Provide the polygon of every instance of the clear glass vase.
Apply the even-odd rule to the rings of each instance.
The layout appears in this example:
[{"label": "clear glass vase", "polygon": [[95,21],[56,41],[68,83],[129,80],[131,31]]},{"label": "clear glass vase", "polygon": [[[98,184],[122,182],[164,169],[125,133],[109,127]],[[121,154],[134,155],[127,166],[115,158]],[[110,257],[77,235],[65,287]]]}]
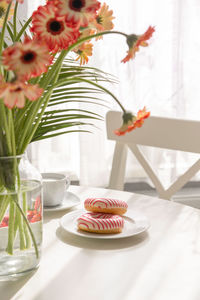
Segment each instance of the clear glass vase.
[{"label": "clear glass vase", "polygon": [[0,157],[0,281],[13,279],[26,274],[36,268],[39,263],[41,254],[42,232],[42,220],[43,216],[42,211],[42,179],[40,174],[29,161],[26,155],[22,155],[16,156]]}]

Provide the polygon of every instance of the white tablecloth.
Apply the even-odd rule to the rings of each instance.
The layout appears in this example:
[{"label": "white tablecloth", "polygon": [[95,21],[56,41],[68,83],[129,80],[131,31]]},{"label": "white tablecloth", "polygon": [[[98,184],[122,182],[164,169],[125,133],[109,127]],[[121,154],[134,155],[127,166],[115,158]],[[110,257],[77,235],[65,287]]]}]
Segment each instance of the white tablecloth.
[{"label": "white tablecloth", "polygon": [[12,299],[19,300],[120,300],[200,300],[200,211],[196,209],[164,200],[136,194],[111,190],[71,186],[69,190],[81,198],[82,204],[73,209],[83,208],[83,202],[86,197],[108,197],[126,200],[129,206],[129,215],[133,212],[137,212],[147,216],[151,225],[147,232],[128,238],[112,240],[101,240],[82,238],[65,232],[59,225],[59,219],[70,211],[50,212],[44,214],[44,234],[43,253],[40,266],[34,273],[13,282],[0,282],[0,300]]}]

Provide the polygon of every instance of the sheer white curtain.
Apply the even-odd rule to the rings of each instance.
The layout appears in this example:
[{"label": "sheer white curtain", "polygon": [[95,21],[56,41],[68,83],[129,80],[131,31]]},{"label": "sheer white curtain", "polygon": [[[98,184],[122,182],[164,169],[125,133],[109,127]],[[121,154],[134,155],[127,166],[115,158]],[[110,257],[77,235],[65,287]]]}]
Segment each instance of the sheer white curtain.
[{"label": "sheer white curtain", "polygon": [[[94,66],[115,75],[119,80],[119,84],[109,85],[109,89],[117,96],[127,109],[136,111],[145,105],[150,110],[152,115],[165,116],[199,120],[200,98],[200,87],[199,83],[200,73],[200,58],[199,54],[200,46],[199,28],[200,24],[200,0],[126,0],[122,1],[108,0],[106,2],[113,10],[116,18],[114,21],[116,30],[139,34],[143,33],[149,25],[155,26],[156,31],[151,40],[149,47],[141,49],[136,55],[136,59],[124,64],[120,63],[126,54],[127,47],[125,39],[121,36],[110,35],[95,44],[93,56],[90,60],[89,65]],[[42,171],[56,171],[69,173],[80,180],[81,185],[106,186],[108,182],[114,144],[106,139],[105,124],[102,122],[97,124],[98,129],[93,129],[93,134],[75,133],[66,135],[32,145],[32,155],[34,164]],[[163,179],[166,186],[179,174],[183,172],[196,158],[196,156],[180,153],[175,154],[169,151],[144,149],[145,153],[151,160],[152,164]],[[145,176],[135,160],[130,155],[127,173],[127,179]],[[104,115],[108,109],[97,106],[94,111]],[[109,99],[109,109],[120,109],[113,100]]]}]

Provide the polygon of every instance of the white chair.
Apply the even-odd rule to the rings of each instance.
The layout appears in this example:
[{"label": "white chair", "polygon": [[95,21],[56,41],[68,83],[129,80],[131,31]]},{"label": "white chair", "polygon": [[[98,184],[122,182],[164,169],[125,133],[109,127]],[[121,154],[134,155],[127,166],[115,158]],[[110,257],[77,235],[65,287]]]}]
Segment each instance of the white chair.
[{"label": "white chair", "polygon": [[114,189],[123,190],[124,184],[125,171],[127,154],[127,149],[129,148],[135,156],[153,183],[158,193],[159,197],[168,200],[190,180],[200,169],[200,158],[182,175],[167,189],[164,189],[163,185],[150,165],[140,150],[138,145],[142,145],[167,149],[196,153],[200,153],[200,121],[185,120],[170,118],[150,116],[144,123],[142,127],[132,131],[123,136],[118,136],[113,132],[120,127],[122,122],[122,113],[117,111],[109,111],[106,116],[107,138],[110,140],[116,141],[109,184],[109,189]]}]

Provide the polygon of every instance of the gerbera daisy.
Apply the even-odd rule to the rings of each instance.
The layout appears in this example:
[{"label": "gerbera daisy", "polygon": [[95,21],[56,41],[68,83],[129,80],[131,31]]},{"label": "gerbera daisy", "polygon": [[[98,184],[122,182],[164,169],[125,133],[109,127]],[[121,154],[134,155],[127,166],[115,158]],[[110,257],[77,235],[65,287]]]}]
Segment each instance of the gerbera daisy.
[{"label": "gerbera daisy", "polygon": [[131,59],[135,57],[136,52],[139,51],[139,46],[143,46],[144,47],[148,46],[148,44],[146,41],[150,39],[152,35],[155,30],[154,27],[149,26],[149,27],[146,32],[142,35],[137,35],[133,34],[128,36],[127,39],[127,43],[129,47],[129,49],[127,52],[127,56],[121,61],[125,63]]},{"label": "gerbera daisy", "polygon": [[58,10],[58,14],[62,16],[66,16],[66,20],[68,21],[72,21],[78,24],[79,26],[86,27],[88,26],[88,23],[91,18],[95,18],[97,10],[100,8],[100,2],[96,0],[56,0],[55,5],[57,6]]},{"label": "gerbera daisy", "polygon": [[54,5],[50,4],[45,5],[47,6],[41,6],[33,13],[32,17],[32,21],[33,27],[32,25],[31,31],[35,33],[40,40],[45,41],[50,51],[57,52],[63,50],[61,49],[66,49],[77,40],[80,34],[78,28],[74,28],[73,23],[67,24],[65,21],[65,17],[55,17],[55,10]]},{"label": "gerbera daisy", "polygon": [[2,82],[0,84],[0,98],[3,99],[4,103],[7,107],[11,109],[14,107],[23,108],[25,104],[26,98],[31,101],[35,101],[36,100],[42,95],[43,91],[44,90],[37,85],[35,85],[27,84],[23,82],[19,81],[12,82],[14,83]]},{"label": "gerbera daisy", "polygon": [[[0,29],[3,25],[4,19],[8,6],[8,5],[7,1],[3,0],[1,1],[0,2]],[[12,17],[14,12],[14,3],[12,3],[9,13],[8,19],[9,21]]]},{"label": "gerbera daisy", "polygon": [[[111,10],[109,10],[109,6],[105,3],[104,3],[98,12],[96,17],[92,21],[93,26],[96,28],[97,32],[99,32],[107,30],[112,30],[114,26],[113,22],[111,21],[116,17],[113,17],[113,11]],[[101,36],[97,38],[95,39],[102,39],[103,37]]]},{"label": "gerbera daisy", "polygon": [[117,130],[116,129],[115,134],[119,136],[124,135],[124,134],[142,126],[144,122],[144,119],[148,118],[150,116],[150,112],[148,112],[146,111],[146,107],[142,108],[144,109],[138,111],[137,116],[132,115],[132,113],[125,113],[123,116],[123,123],[121,127]]},{"label": "gerbera daisy", "polygon": [[144,123],[144,119],[148,118],[150,116],[150,112],[148,112],[146,111],[146,107],[142,108],[144,109],[138,111],[136,118],[136,121],[130,126],[129,127],[129,131],[132,131],[133,129],[142,127],[143,123]]},{"label": "gerbera daisy", "polygon": [[78,55],[76,59],[76,61],[80,60],[80,65],[84,65],[84,64],[88,63],[88,56],[92,56],[93,44],[91,43],[85,43],[81,44],[78,48],[79,49],[75,49],[74,52]]},{"label": "gerbera daisy", "polygon": [[26,36],[24,43],[18,42],[11,46],[5,49],[2,54],[2,60],[4,65],[8,67],[9,70],[13,70],[16,74],[19,79],[27,80],[33,77],[36,77],[47,71],[48,66],[52,63],[53,57],[49,54],[48,49],[44,43],[42,43],[35,39],[33,40]]}]

